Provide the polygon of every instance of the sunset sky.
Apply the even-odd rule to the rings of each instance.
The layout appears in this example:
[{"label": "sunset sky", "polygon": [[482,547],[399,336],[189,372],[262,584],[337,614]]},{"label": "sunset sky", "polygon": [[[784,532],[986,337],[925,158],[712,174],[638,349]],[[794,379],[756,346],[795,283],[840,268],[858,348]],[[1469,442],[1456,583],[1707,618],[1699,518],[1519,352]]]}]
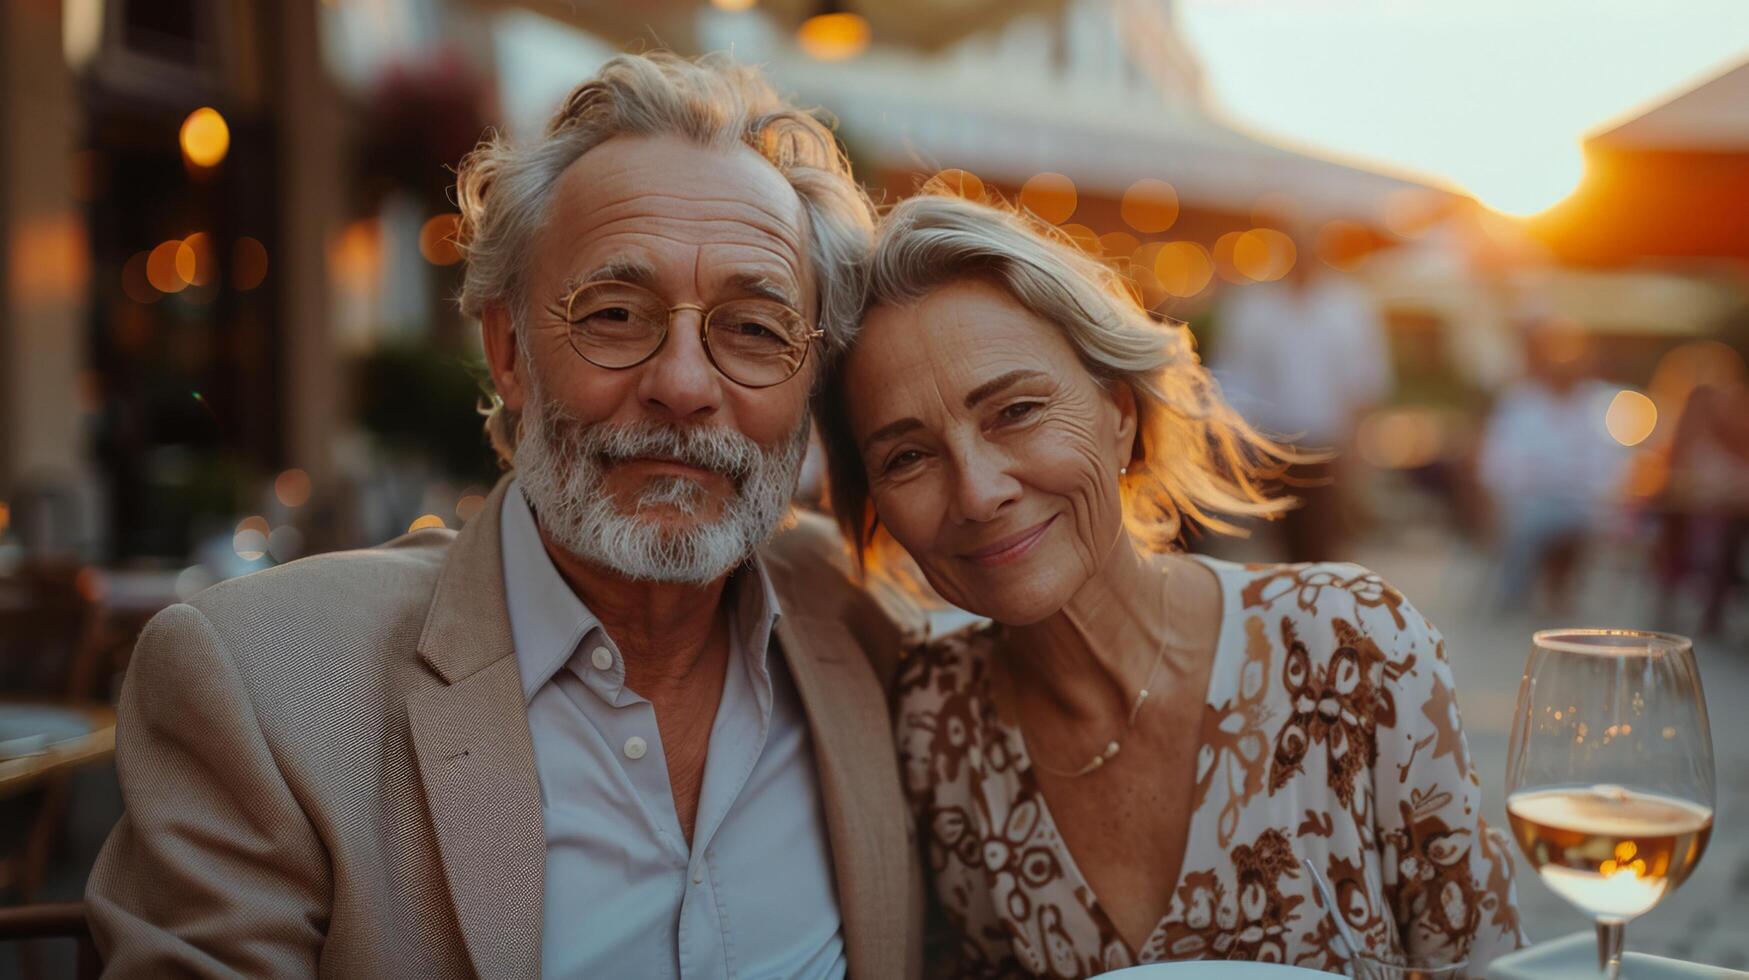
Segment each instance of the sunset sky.
[{"label": "sunset sky", "polygon": [[1553,205],[1577,183],[1583,170],[1578,144],[1584,134],[1633,114],[1749,58],[1749,0],[1180,0],[1181,24],[1205,63],[1214,100],[1236,120],[1321,150],[1452,181],[1503,212],[1530,213]]}]

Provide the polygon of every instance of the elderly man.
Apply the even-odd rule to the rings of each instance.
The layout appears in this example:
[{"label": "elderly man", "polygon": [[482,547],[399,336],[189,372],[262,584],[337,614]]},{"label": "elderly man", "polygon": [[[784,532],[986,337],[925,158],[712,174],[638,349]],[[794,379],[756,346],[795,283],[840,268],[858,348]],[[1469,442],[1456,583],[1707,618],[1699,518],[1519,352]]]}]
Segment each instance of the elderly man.
[{"label": "elderly man", "polygon": [[807,439],[807,398],[823,356],[844,341],[856,300],[850,274],[871,230],[871,211],[828,132],[744,68],[658,56],[616,58],[576,91],[532,146],[488,141],[461,166],[458,183],[468,264],[462,307],[479,320],[497,398],[486,427],[512,471],[462,532],[423,531],[368,551],[317,557],[219,586],[158,616],[141,639],[122,700],[117,761],[128,811],[103,850],[87,891],[94,931],[113,973],[158,976],[902,976],[920,971],[921,888],[888,734],[882,667],[897,647],[891,627],[829,562],[795,546],[760,547],[783,518]]}]

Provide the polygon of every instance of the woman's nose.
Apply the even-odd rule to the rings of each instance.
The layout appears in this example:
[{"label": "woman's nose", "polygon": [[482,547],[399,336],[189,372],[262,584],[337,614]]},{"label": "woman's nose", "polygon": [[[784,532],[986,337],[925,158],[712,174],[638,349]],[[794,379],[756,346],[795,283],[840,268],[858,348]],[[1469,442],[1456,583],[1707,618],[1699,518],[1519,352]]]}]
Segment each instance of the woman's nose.
[{"label": "woman's nose", "polygon": [[993,521],[1005,506],[1019,497],[1020,484],[1008,471],[1005,456],[985,450],[975,450],[964,455],[956,462],[951,517],[957,524]]}]

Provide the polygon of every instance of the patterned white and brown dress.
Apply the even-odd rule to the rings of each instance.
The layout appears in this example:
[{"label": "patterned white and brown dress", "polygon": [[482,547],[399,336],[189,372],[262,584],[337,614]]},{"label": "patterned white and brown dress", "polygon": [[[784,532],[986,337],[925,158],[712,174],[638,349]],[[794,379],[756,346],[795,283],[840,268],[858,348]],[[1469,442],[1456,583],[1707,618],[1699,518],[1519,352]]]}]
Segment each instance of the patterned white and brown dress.
[{"label": "patterned white and brown dress", "polygon": [[937,899],[953,934],[951,975],[1083,977],[1143,962],[1248,958],[1338,971],[1347,961],[1301,859],[1310,857],[1334,890],[1341,913],[1367,944],[1468,963],[1477,977],[1491,958],[1522,945],[1507,838],[1481,820],[1481,790],[1461,728],[1442,638],[1403,596],[1366,569],[1346,564],[1244,565],[1198,557],[1220,580],[1224,611],[1206,701],[1184,860],[1168,910],[1140,950],[1128,948],[1081,876],[1054,824],[1019,734],[991,705],[987,664],[1001,643],[1001,627],[970,629],[936,640],[908,660],[898,680],[897,735],[906,789],[916,812]]}]

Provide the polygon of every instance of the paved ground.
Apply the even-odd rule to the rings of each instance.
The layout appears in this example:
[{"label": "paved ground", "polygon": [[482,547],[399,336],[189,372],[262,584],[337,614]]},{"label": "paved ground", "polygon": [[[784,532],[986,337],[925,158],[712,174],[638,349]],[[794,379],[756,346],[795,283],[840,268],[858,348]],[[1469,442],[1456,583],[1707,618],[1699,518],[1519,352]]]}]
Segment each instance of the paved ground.
[{"label": "paved ground", "polygon": [[[1445,634],[1459,690],[1460,708],[1488,797],[1489,819],[1505,827],[1502,799],[1509,726],[1532,631],[1563,626],[1646,627],[1652,624],[1651,598],[1642,561],[1628,548],[1604,555],[1588,569],[1578,608],[1570,615],[1531,614],[1501,615],[1484,601],[1491,568],[1485,556],[1435,531],[1396,534],[1359,549],[1357,557],[1402,590]],[[1630,949],[1749,971],[1749,709],[1749,608],[1740,603],[1729,618],[1725,636],[1695,641],[1712,725],[1718,786],[1714,836],[1699,868],[1683,888],[1626,930]],[[1528,930],[1535,941],[1589,928],[1589,922],[1545,888],[1534,874],[1519,874],[1519,894]]]}]

